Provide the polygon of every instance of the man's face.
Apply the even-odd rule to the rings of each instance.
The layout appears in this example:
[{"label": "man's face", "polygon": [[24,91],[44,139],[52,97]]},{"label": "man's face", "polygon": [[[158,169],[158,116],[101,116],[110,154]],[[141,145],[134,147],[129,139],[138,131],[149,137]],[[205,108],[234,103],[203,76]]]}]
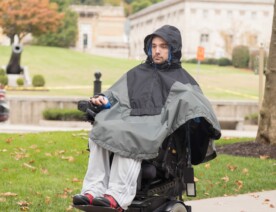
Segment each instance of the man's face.
[{"label": "man's face", "polygon": [[154,37],[152,41],[152,58],[154,63],[157,64],[161,64],[168,60],[169,51],[169,47],[167,43],[163,38],[159,37]]}]

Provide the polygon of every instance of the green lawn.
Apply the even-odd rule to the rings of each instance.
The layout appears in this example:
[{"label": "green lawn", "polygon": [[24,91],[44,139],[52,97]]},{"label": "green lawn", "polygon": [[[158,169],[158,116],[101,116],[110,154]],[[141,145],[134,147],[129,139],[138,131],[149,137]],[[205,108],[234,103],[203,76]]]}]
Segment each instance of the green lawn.
[{"label": "green lawn", "polygon": [[[127,71],[134,66],[140,64],[142,61],[126,59],[119,59],[97,56],[93,55],[66,49],[50,47],[29,46],[25,46],[21,56],[21,65],[28,67],[31,76],[38,74],[42,74],[46,80],[46,85],[50,90],[46,92],[16,91],[8,91],[7,95],[33,95],[86,96],[90,96],[93,92],[94,72],[102,72],[102,89],[105,90],[124,74]],[[222,67],[210,65],[182,64],[185,69],[193,76],[195,77],[201,86],[203,91],[208,98],[213,99],[237,99],[258,100],[258,75],[255,75],[252,71],[243,69],[236,69],[232,67]],[[11,54],[11,47],[4,46],[0,46],[0,66],[7,65]]]},{"label": "green lawn", "polygon": [[[72,196],[80,191],[82,184],[82,180],[85,174],[88,159],[87,144],[88,132],[84,131],[76,132],[61,132],[18,134],[0,134],[0,166],[1,170],[0,193],[0,211],[31,211],[35,212],[40,211],[74,211],[71,207]],[[197,199],[207,198],[221,196],[276,189],[276,160],[263,160],[256,158],[251,158],[237,157],[226,155],[219,155],[216,159],[208,163],[195,166],[195,175],[197,182]],[[231,139],[225,140],[221,139],[217,144],[222,145],[230,143],[248,140],[249,139]]]}]

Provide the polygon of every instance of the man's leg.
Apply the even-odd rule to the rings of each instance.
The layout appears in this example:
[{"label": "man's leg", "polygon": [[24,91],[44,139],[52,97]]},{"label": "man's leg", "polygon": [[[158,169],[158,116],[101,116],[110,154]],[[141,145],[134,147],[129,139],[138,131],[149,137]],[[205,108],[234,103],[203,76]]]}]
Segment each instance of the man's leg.
[{"label": "man's leg", "polygon": [[111,169],[110,178],[107,191],[105,193],[112,196],[124,210],[126,210],[133,200],[136,194],[137,185],[137,181],[141,168],[141,160],[136,160],[129,158],[125,158],[115,154],[112,163]]},{"label": "man's leg", "polygon": [[110,173],[110,152],[104,149],[98,145],[94,143],[90,138],[89,140],[89,144],[90,152],[88,166],[86,174],[83,183],[83,187],[81,193],[83,194],[88,193],[92,195],[93,197],[102,196],[106,191],[108,184],[109,177]]}]

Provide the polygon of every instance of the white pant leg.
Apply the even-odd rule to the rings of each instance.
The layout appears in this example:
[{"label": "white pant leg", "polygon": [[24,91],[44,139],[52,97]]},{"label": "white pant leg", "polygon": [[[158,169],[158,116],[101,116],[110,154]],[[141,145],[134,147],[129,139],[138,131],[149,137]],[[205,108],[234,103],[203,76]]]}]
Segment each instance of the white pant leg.
[{"label": "white pant leg", "polygon": [[101,196],[105,193],[108,186],[109,177],[110,173],[110,152],[107,150],[94,143],[90,138],[89,140],[89,146],[90,150],[88,166],[86,174],[83,183],[83,185],[81,193],[83,194],[85,193],[89,193],[93,195],[94,197]]},{"label": "white pant leg", "polygon": [[109,183],[108,186],[106,193],[114,197],[120,206],[125,210],[126,210],[133,200],[136,194],[137,185],[137,181],[141,168],[141,160],[136,160],[129,158],[125,158],[115,154],[112,163]]}]

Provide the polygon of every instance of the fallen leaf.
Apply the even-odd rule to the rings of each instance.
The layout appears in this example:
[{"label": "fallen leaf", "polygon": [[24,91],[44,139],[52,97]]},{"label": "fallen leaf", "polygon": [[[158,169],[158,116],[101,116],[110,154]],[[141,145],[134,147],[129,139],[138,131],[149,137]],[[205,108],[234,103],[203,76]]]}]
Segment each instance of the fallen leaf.
[{"label": "fallen leaf", "polygon": [[73,206],[70,205],[66,210],[67,211],[72,211],[73,210]]},{"label": "fallen leaf", "polygon": [[69,198],[68,197],[68,196],[66,192],[62,194],[57,195],[59,196],[58,197],[62,198],[63,199]]},{"label": "fallen leaf", "polygon": [[6,198],[0,198],[0,202],[6,202]]},{"label": "fallen leaf", "polygon": [[194,182],[199,182],[199,179],[195,177],[194,178]]},{"label": "fallen leaf", "polygon": [[9,169],[5,167],[6,168],[1,169],[6,172],[10,170]]},{"label": "fallen leaf", "polygon": [[45,174],[49,174],[48,170],[46,168],[42,168],[41,171],[41,173]]},{"label": "fallen leaf", "polygon": [[237,168],[237,166],[231,165],[227,165],[227,168],[231,171],[235,171]]},{"label": "fallen leaf", "polygon": [[38,146],[34,144],[29,147],[29,148],[33,149],[37,149]]},{"label": "fallen leaf", "polygon": [[81,181],[77,178],[73,178],[72,182],[79,182]]},{"label": "fallen leaf", "polygon": [[50,153],[45,153],[45,156],[51,157],[53,155]]},{"label": "fallen leaf", "polygon": [[24,167],[31,169],[33,171],[37,170],[36,169],[35,167],[30,165],[26,163],[24,163],[23,166]]},{"label": "fallen leaf", "polygon": [[21,206],[29,206],[31,204],[26,201],[21,201],[16,203]]},{"label": "fallen leaf", "polygon": [[242,171],[243,174],[248,174],[249,170],[246,168],[245,167]]},{"label": "fallen leaf", "polygon": [[5,142],[8,144],[9,144],[14,140],[11,138],[7,138]]},{"label": "fallen leaf", "polygon": [[64,192],[68,193],[72,193],[73,191],[73,190],[69,188],[66,188],[65,187]]},{"label": "fallen leaf", "polygon": [[30,155],[23,152],[15,152],[15,157],[14,155],[15,160],[19,160],[24,158],[28,158],[29,156]]},{"label": "fallen leaf", "polygon": [[15,193],[9,192],[4,193],[0,194],[0,196],[11,197],[17,196],[17,194]]},{"label": "fallen leaf", "polygon": [[206,169],[209,169],[210,167],[210,163],[207,163],[205,166]]},{"label": "fallen leaf", "polygon": [[269,199],[265,199],[263,202],[263,204],[269,204],[270,200]]},{"label": "fallen leaf", "polygon": [[25,206],[23,206],[19,208],[21,209],[19,210],[24,211],[29,211],[29,207]]},{"label": "fallen leaf", "polygon": [[259,198],[259,195],[255,194],[250,195],[255,198]]},{"label": "fallen leaf", "polygon": [[27,163],[30,164],[31,164],[35,162],[35,160],[32,160]]},{"label": "fallen leaf", "polygon": [[73,162],[74,161],[74,157],[70,156],[67,157],[63,156],[62,155],[61,159],[66,160],[70,161],[68,162]]},{"label": "fallen leaf", "polygon": [[65,150],[62,150],[58,151],[59,156],[60,154],[64,154],[65,152]]},{"label": "fallen leaf", "polygon": [[269,158],[269,156],[267,155],[260,155],[260,159],[265,160]]},{"label": "fallen leaf", "polygon": [[35,192],[36,195],[41,196],[41,192]]},{"label": "fallen leaf", "polygon": [[228,182],[229,181],[229,177],[227,176],[224,177],[220,179],[224,180],[222,181]]},{"label": "fallen leaf", "polygon": [[239,180],[238,180],[235,182],[238,187],[238,191],[239,190],[243,187],[243,181]]},{"label": "fallen leaf", "polygon": [[48,196],[46,196],[45,199],[45,204],[50,204],[51,200],[52,199]]}]

